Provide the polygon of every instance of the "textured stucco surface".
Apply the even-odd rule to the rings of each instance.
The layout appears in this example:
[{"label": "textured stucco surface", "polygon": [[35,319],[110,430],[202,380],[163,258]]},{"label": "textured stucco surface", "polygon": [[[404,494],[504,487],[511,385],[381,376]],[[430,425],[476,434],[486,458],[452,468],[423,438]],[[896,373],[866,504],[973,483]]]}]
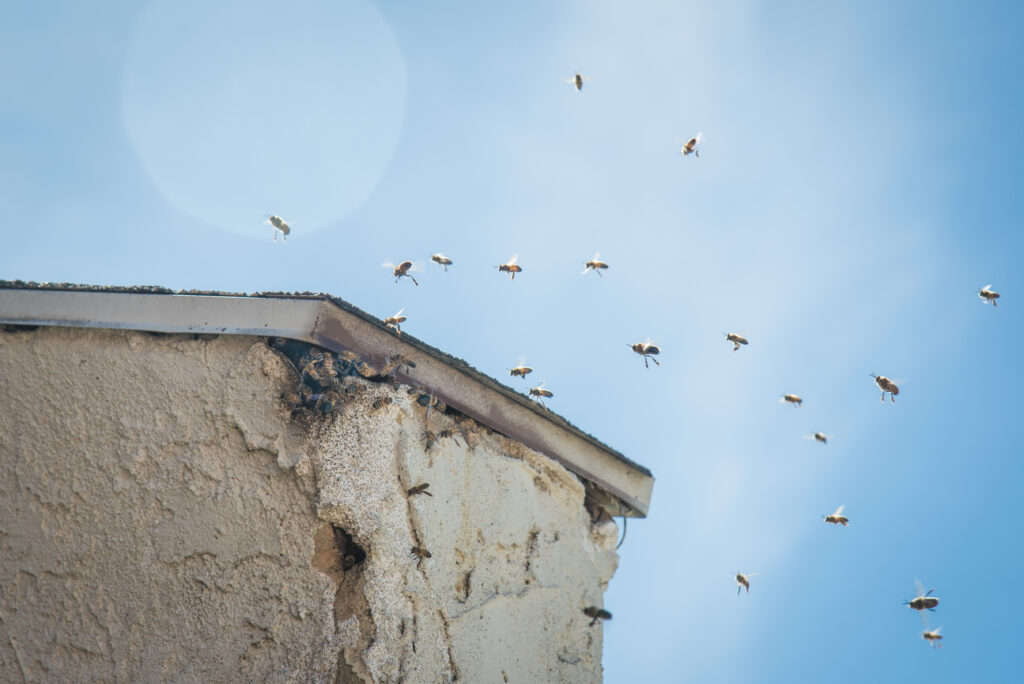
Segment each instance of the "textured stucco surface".
[{"label": "textured stucco surface", "polygon": [[[354,681],[587,682],[600,681],[601,623],[591,627],[581,608],[598,604],[616,566],[614,523],[591,524],[580,481],[554,461],[466,420],[458,422],[465,435],[437,439],[428,450],[424,434],[456,427],[455,418],[415,404],[402,386],[351,379],[366,388],[339,411],[325,416],[302,410],[294,415],[280,397],[296,383],[296,371],[260,338],[163,336],[114,331],[44,328],[0,334],[0,680]],[[408,487],[427,482],[432,496],[406,496]],[[420,562],[409,551],[414,545],[430,551]],[[386,397],[393,401],[374,411],[373,401]]]}]

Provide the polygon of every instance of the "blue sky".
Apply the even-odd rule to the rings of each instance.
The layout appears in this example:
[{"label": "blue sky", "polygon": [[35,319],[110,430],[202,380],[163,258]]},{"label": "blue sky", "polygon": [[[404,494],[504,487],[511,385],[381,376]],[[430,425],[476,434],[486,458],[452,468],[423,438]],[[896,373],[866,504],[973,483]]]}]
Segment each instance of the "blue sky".
[{"label": "blue sky", "polygon": [[[0,201],[8,225],[0,259],[0,278],[241,291],[327,291],[383,318],[405,307],[406,331],[500,378],[523,356],[555,393],[549,407],[651,469],[657,478],[649,519],[632,522],[606,601],[605,681],[718,682],[1009,681],[1015,674],[1017,613],[1005,598],[1024,559],[1016,520],[1022,465],[1020,310],[1022,135],[1020,7],[1017,3],[605,2],[451,3],[163,2],[7,3],[0,13]],[[946,648],[933,652],[919,637],[922,622],[900,602],[913,596],[915,576],[937,589]],[[650,337],[663,347],[662,366],[648,370],[624,345]],[[421,287],[391,281],[381,262],[417,260]],[[897,403],[880,403],[871,372],[903,381]],[[294,230],[284,246],[262,221],[270,212],[285,216]],[[612,265],[603,278],[578,273],[596,250]],[[824,526],[819,516],[845,503],[850,528]],[[513,283],[493,269],[514,253],[525,269]],[[701,158],[680,157],[679,142],[702,130]],[[995,310],[975,296],[987,282],[1005,294]],[[735,597],[735,571],[755,572],[750,595]],[[721,333],[744,330],[751,344],[734,354]],[[456,261],[447,274],[427,262],[439,250]],[[577,70],[591,77],[580,93],[562,80]],[[777,402],[787,391],[804,396],[800,410]],[[803,438],[817,430],[833,435],[827,447]]]}]

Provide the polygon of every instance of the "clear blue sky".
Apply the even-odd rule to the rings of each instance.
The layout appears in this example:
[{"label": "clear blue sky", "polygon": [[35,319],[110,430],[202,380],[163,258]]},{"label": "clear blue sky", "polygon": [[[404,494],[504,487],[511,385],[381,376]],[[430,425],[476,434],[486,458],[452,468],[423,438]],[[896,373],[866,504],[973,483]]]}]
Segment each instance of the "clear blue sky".
[{"label": "clear blue sky", "polygon": [[[6,230],[0,254],[0,278],[241,291],[327,291],[383,318],[405,307],[408,332],[500,378],[523,356],[555,394],[548,406],[653,470],[657,479],[649,519],[631,523],[618,571],[606,595],[605,681],[722,682],[1009,681],[1019,675],[1019,613],[1010,600],[1024,557],[1017,517],[1022,479],[1022,298],[1022,5],[1011,2],[576,2],[466,3],[202,2],[161,2],[6,3],[0,13],[0,195]],[[915,576],[938,591],[945,649],[933,652],[920,638],[921,621],[900,602],[913,596]],[[419,261],[421,287],[391,281],[381,262]],[[662,346],[662,367],[648,369],[625,345],[649,337]],[[871,371],[902,381],[898,402],[881,404]],[[285,216],[294,230],[284,246],[262,221],[270,212]],[[603,278],[578,273],[596,250],[612,265]],[[516,252],[524,270],[513,283],[493,268]],[[845,503],[850,528],[825,526],[819,516]],[[678,143],[701,130],[701,158],[680,156]],[[994,310],[975,295],[988,282],[1005,295]],[[735,596],[735,571],[756,572],[749,595]],[[744,330],[751,344],[734,354],[721,333]],[[447,274],[427,261],[437,250],[455,259]],[[578,70],[591,78],[580,93],[562,80]],[[800,410],[777,402],[788,391],[804,396]],[[825,447],[803,437],[817,430],[833,436]]]}]

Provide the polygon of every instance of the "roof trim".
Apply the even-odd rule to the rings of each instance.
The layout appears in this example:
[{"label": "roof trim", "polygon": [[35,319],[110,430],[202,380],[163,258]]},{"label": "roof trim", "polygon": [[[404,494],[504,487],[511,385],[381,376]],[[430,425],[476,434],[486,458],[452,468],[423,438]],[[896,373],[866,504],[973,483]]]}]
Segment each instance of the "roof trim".
[{"label": "roof trim", "polygon": [[417,363],[403,374],[408,381],[430,387],[448,404],[490,428],[547,455],[612,495],[621,508],[612,514],[646,517],[654,481],[650,471],[572,425],[561,417],[465,363],[405,333],[398,337],[378,319],[331,295],[308,293],[260,293],[251,295],[210,292],[175,292],[162,288],[95,288],[90,286],[37,284],[18,281],[0,281],[0,323],[10,324],[106,328],[171,333],[208,333],[283,337],[315,344],[334,351],[351,350],[380,363],[386,357],[400,353]]}]

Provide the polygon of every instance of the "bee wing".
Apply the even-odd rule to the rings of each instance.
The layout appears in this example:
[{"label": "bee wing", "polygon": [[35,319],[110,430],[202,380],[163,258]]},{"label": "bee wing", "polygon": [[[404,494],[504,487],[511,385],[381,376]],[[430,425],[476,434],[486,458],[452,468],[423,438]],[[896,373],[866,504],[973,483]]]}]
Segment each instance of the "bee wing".
[{"label": "bee wing", "polygon": [[506,265],[513,265],[517,262],[518,256],[517,254],[511,257],[507,263],[506,261]]},{"label": "bee wing", "polygon": [[702,132],[698,132],[698,133],[694,138],[696,144],[700,144],[702,140]]},{"label": "bee wing", "polygon": [[384,261],[386,262],[382,263],[382,267],[387,268],[394,269],[396,268],[395,264],[394,264],[389,261]]},{"label": "bee wing", "polygon": [[833,514],[835,516],[841,516],[845,507],[845,505],[840,505]]},{"label": "bee wing", "polygon": [[915,581],[916,597],[921,597],[925,595],[926,591],[923,584],[919,579],[915,578],[914,583]]},{"label": "bee wing", "polygon": [[980,290],[985,291],[989,290],[992,288],[992,284],[987,284],[989,285],[986,285]]},{"label": "bee wing", "polygon": [[392,316],[392,318],[396,318],[400,317],[403,313],[404,311],[404,307],[397,312],[397,313]]}]

